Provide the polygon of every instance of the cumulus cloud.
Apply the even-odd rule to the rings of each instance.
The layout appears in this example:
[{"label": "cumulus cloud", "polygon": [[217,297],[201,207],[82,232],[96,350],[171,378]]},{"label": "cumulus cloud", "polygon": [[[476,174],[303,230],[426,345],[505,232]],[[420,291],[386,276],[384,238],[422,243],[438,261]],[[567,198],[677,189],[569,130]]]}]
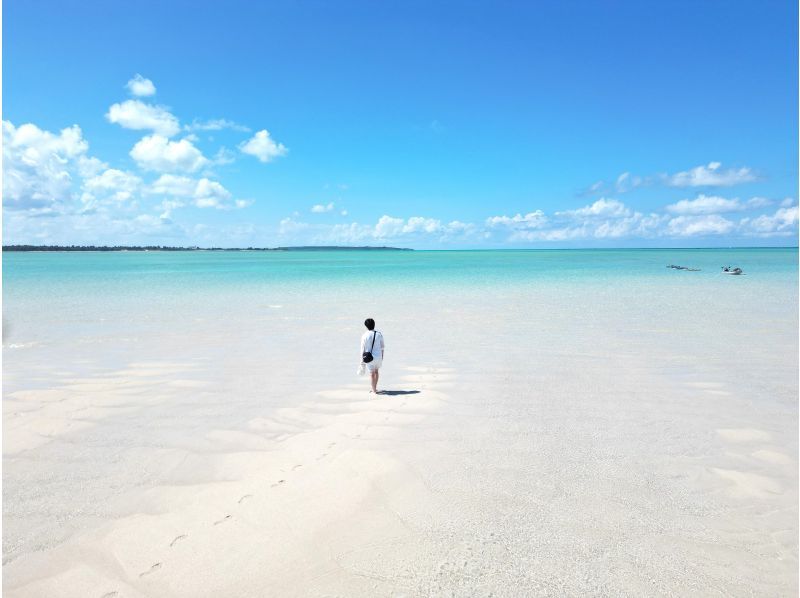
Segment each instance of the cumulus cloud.
[{"label": "cumulus cloud", "polygon": [[444,242],[467,238],[475,234],[479,229],[473,224],[455,220],[444,224],[438,219],[419,216],[413,216],[406,219],[383,215],[373,225],[355,222],[330,225],[305,223],[292,218],[285,218],[279,224],[279,235],[290,236],[300,232],[314,235],[310,237],[313,242],[328,243],[343,243],[347,244],[376,242],[381,243],[431,239]]},{"label": "cumulus cloud", "polygon": [[402,228],[402,233],[407,234],[419,232],[428,233],[434,233],[442,231],[442,226],[440,221],[436,219],[421,217],[410,217]]},{"label": "cumulus cloud", "polygon": [[131,94],[138,97],[151,96],[156,93],[156,88],[152,81],[139,74],[137,74],[125,85]]},{"label": "cumulus cloud", "polygon": [[619,200],[602,198],[590,205],[579,209],[556,212],[556,216],[575,218],[600,217],[623,217],[631,215],[631,211]]},{"label": "cumulus cloud", "polygon": [[317,204],[311,207],[311,213],[325,213],[333,211],[335,207],[334,203],[331,202],[327,204]]},{"label": "cumulus cloud", "polygon": [[86,179],[83,184],[83,192],[80,199],[84,204],[86,209],[92,209],[101,204],[113,203],[120,204],[128,202],[134,199],[136,194],[142,186],[142,179],[131,173],[115,169],[108,169],[100,174]]},{"label": "cumulus cloud", "polygon": [[791,207],[781,207],[772,215],[762,215],[756,218],[743,220],[742,224],[746,231],[762,236],[782,236],[797,233],[798,223],[798,206]]},{"label": "cumulus cloud", "polygon": [[191,177],[165,174],[151,184],[148,193],[156,195],[164,195],[169,197],[162,205],[162,209],[169,211],[175,208],[184,206],[187,202],[199,208],[207,208],[226,209],[246,207],[254,203],[250,200],[233,200],[232,194],[220,183],[207,178],[195,179]]},{"label": "cumulus cloud", "polygon": [[93,166],[103,166],[87,156],[88,142],[83,138],[81,129],[76,125],[63,129],[57,134],[43,130],[32,124],[26,124],[16,127],[9,121],[3,121],[3,206],[10,209],[40,209],[66,202],[73,197],[74,190],[73,185],[74,177],[79,177],[82,167],[89,173]]},{"label": "cumulus cloud", "polygon": [[169,174],[164,174],[150,185],[149,192],[153,194],[158,194],[175,196],[180,197],[188,197],[193,194],[196,187],[196,180],[189,177]]},{"label": "cumulus cloud", "polygon": [[123,102],[113,104],[109,109],[106,115],[107,120],[112,123],[118,124],[124,128],[135,130],[150,130],[164,137],[170,137],[176,135],[180,130],[179,120],[164,107],[144,103],[138,100],[128,100]]},{"label": "cumulus cloud", "polygon": [[395,218],[387,215],[383,215],[379,219],[374,228],[374,236],[378,238],[390,238],[399,236],[402,232],[405,225],[404,219],[400,218]]},{"label": "cumulus cloud", "polygon": [[702,194],[693,200],[685,199],[673,204],[666,206],[665,210],[673,214],[684,215],[690,215],[711,214],[738,211],[745,208],[738,199],[728,199],[717,196],[707,196]]},{"label": "cumulus cloud", "polygon": [[278,234],[282,236],[292,235],[298,232],[308,229],[310,224],[298,221],[288,217],[280,220]]},{"label": "cumulus cloud", "polygon": [[226,207],[226,202],[232,198],[231,193],[226,189],[217,181],[212,181],[206,178],[203,178],[198,181],[195,193],[195,206],[202,208],[206,208],[211,207],[219,209]]},{"label": "cumulus cloud", "polygon": [[750,168],[744,167],[737,169],[731,169],[723,170],[721,162],[711,162],[707,165],[696,167],[687,171],[680,172],[670,175],[665,175],[664,179],[667,185],[678,187],[717,186],[731,186],[757,180],[757,178]]},{"label": "cumulus cloud", "polygon": [[489,217],[486,221],[487,226],[491,228],[505,227],[515,229],[520,229],[539,228],[543,226],[547,223],[548,219],[541,210],[537,210],[524,215],[519,213],[511,217],[503,215]]},{"label": "cumulus cloud", "polygon": [[680,237],[727,234],[733,232],[735,228],[735,224],[731,221],[717,214],[712,214],[708,215],[698,216],[693,215],[680,216],[670,219],[667,225],[667,234]]},{"label": "cumulus cloud", "polygon": [[194,172],[209,164],[209,160],[187,139],[182,139],[178,141],[171,141],[165,137],[157,134],[145,137],[135,144],[130,153],[131,157],[144,169],[160,172],[174,171],[187,172]]},{"label": "cumulus cloud", "polygon": [[239,146],[240,151],[246,154],[253,155],[260,161],[264,163],[269,162],[278,157],[286,155],[288,150],[283,144],[275,142],[270,136],[268,131],[265,129],[258,132],[251,138]]}]

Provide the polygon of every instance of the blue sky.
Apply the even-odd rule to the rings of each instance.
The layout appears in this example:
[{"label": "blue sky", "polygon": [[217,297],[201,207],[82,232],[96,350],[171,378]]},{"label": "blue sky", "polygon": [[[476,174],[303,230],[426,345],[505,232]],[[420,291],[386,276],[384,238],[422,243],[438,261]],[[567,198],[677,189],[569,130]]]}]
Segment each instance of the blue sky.
[{"label": "blue sky", "polygon": [[268,246],[295,244],[398,245],[422,248],[797,245],[797,7],[795,2],[401,2],[135,2],[8,0],[3,3],[3,243],[61,243]]}]

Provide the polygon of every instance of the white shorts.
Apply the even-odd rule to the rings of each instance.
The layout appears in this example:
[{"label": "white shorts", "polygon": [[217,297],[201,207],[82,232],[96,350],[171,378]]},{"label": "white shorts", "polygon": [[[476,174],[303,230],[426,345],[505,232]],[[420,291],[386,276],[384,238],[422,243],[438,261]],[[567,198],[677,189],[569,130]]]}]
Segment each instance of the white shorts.
[{"label": "white shorts", "polygon": [[382,363],[382,358],[377,358],[379,359],[374,359],[370,362],[366,364],[368,371],[372,372],[377,370],[381,367]]}]

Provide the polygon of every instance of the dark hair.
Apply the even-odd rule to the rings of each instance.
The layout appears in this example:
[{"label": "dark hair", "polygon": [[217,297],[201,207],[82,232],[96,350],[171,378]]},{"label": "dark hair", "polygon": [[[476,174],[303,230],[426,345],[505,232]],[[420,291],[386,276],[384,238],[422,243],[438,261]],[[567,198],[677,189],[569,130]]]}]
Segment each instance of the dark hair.
[{"label": "dark hair", "polygon": [[375,323],[374,319],[370,318],[367,318],[364,323],[368,330],[372,331],[375,327]]}]

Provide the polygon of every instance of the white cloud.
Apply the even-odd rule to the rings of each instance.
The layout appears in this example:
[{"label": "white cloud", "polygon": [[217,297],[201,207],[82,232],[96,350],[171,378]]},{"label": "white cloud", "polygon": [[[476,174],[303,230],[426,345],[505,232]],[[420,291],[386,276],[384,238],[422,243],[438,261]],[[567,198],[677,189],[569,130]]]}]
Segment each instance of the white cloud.
[{"label": "white cloud", "polygon": [[233,163],[235,161],[236,155],[225,147],[220,147],[211,160],[214,165],[225,165]]},{"label": "white cloud", "polygon": [[789,207],[793,205],[794,203],[794,199],[790,197],[788,197],[783,200],[780,202],[781,207]]},{"label": "white cloud", "polygon": [[155,181],[150,186],[149,192],[153,194],[168,195],[180,197],[188,197],[194,194],[196,187],[196,181],[190,177],[168,174],[164,174]]},{"label": "white cloud", "polygon": [[556,212],[556,216],[575,218],[614,217],[625,217],[631,215],[631,211],[620,201],[613,199],[600,198],[592,204],[579,209]]},{"label": "white cloud", "polygon": [[145,137],[135,144],[130,153],[131,157],[144,169],[162,172],[171,171],[194,172],[209,164],[209,160],[188,140],[171,141],[158,134]]},{"label": "white cloud", "polygon": [[615,185],[616,190],[621,193],[627,192],[649,183],[649,179],[645,179],[638,176],[633,176],[628,172],[623,172],[617,179]]},{"label": "white cloud", "polygon": [[752,232],[764,236],[769,236],[779,234],[788,234],[797,232],[798,222],[798,206],[780,208],[772,215],[762,215],[752,220],[746,219],[741,223],[746,227],[747,232]]},{"label": "white cloud", "polygon": [[548,219],[541,210],[537,210],[524,215],[518,213],[514,217],[504,216],[493,216],[486,219],[486,224],[491,228],[503,227],[517,229],[542,228],[547,223]]},{"label": "white cloud", "polygon": [[196,207],[205,208],[211,207],[221,209],[229,207],[226,203],[232,198],[231,193],[218,182],[210,180],[206,178],[203,178],[198,181],[195,191],[195,196],[194,200]]},{"label": "white cloud", "polygon": [[689,215],[712,214],[739,211],[745,208],[738,199],[728,199],[717,196],[708,196],[701,194],[696,199],[692,200],[685,199],[673,204],[666,206],[665,210],[673,214],[684,215]]},{"label": "white cloud", "polygon": [[387,215],[383,215],[379,219],[374,228],[373,235],[377,238],[390,238],[399,236],[402,232],[405,225],[404,219],[400,218],[394,218]]},{"label": "white cloud", "polygon": [[[219,182],[204,178],[198,180],[183,176],[165,174],[150,185],[149,194],[169,196],[172,208],[179,207],[186,204],[182,200],[187,200],[197,207],[202,208],[230,209],[234,207],[239,208],[247,207],[252,204],[252,200],[232,200],[232,194]],[[175,203],[175,198],[179,199],[179,203]],[[167,207],[166,203],[161,206]]]},{"label": "white cloud", "polygon": [[96,176],[109,167],[108,164],[94,157],[84,156],[83,155],[78,158],[77,164],[78,172],[81,177],[88,178]]},{"label": "white cloud", "polygon": [[156,89],[151,80],[143,77],[139,74],[136,74],[126,85],[127,88],[132,95],[141,97],[146,96],[151,96],[156,93]]},{"label": "white cloud", "polygon": [[324,233],[318,235],[315,239],[319,242],[324,242],[343,243],[347,244],[363,242],[373,237],[374,228],[371,226],[354,222],[345,224],[336,224],[326,229]]},{"label": "white cloud", "polygon": [[80,176],[80,170],[85,167],[89,173],[90,166],[103,165],[86,156],[88,145],[77,125],[66,128],[56,134],[43,130],[32,124],[24,124],[17,128],[10,121],[3,121],[3,206],[12,209],[39,209],[51,207],[55,204],[62,204],[73,198],[73,176]]},{"label": "white cloud", "polygon": [[668,221],[666,233],[670,235],[685,237],[699,235],[718,235],[730,233],[735,229],[735,224],[729,220],[717,214],[699,216],[679,216]]},{"label": "white cloud", "polygon": [[222,118],[223,119],[210,119],[205,121],[194,119],[191,124],[186,125],[185,129],[191,131],[216,131],[226,129],[242,132],[248,132],[252,131],[249,127],[242,125],[230,120]]},{"label": "white cloud", "polygon": [[298,232],[308,229],[310,225],[306,223],[297,221],[287,217],[280,221],[278,233],[282,236],[292,235]]},{"label": "white cloud", "polygon": [[260,130],[253,137],[239,146],[241,152],[255,156],[260,161],[266,163],[278,157],[286,155],[288,150],[283,144],[274,142],[267,130]]},{"label": "white cloud", "polygon": [[419,232],[428,233],[434,233],[442,231],[442,226],[439,220],[421,217],[410,217],[402,229],[402,233],[406,234]]},{"label": "white cloud", "polygon": [[117,204],[128,202],[132,200],[141,187],[142,181],[139,177],[131,173],[115,169],[107,169],[101,174],[86,179],[83,184],[83,192],[81,200],[87,208],[94,208],[99,204],[112,202]]},{"label": "white cloud", "polygon": [[334,203],[331,202],[327,204],[317,204],[311,207],[311,213],[325,213],[333,211],[335,207]]},{"label": "white cloud", "polygon": [[563,241],[586,237],[588,233],[583,225],[578,227],[564,227],[545,230],[519,230],[514,232],[508,239],[509,242],[553,241]]},{"label": "white cloud", "polygon": [[711,186],[731,186],[743,183],[755,181],[757,178],[750,168],[744,167],[737,169],[722,170],[720,162],[711,162],[706,166],[699,166],[689,170],[670,175],[665,175],[664,179],[667,185],[678,187]]},{"label": "white cloud", "polygon": [[746,209],[756,209],[770,206],[774,204],[774,201],[767,198],[761,197],[754,197],[746,202]]},{"label": "white cloud", "polygon": [[112,104],[105,117],[111,122],[118,124],[124,128],[136,130],[151,130],[161,136],[170,137],[180,132],[179,120],[164,107],[144,103],[138,100],[128,100],[121,103]]},{"label": "white cloud", "polygon": [[348,211],[346,209],[342,209],[340,212],[341,217],[342,216],[346,216],[348,215]]},{"label": "white cloud", "polygon": [[632,215],[614,220],[606,220],[597,225],[593,232],[594,238],[620,238],[630,236],[651,236],[657,233],[660,226],[666,218],[657,214],[644,215],[641,213],[637,212]]}]

